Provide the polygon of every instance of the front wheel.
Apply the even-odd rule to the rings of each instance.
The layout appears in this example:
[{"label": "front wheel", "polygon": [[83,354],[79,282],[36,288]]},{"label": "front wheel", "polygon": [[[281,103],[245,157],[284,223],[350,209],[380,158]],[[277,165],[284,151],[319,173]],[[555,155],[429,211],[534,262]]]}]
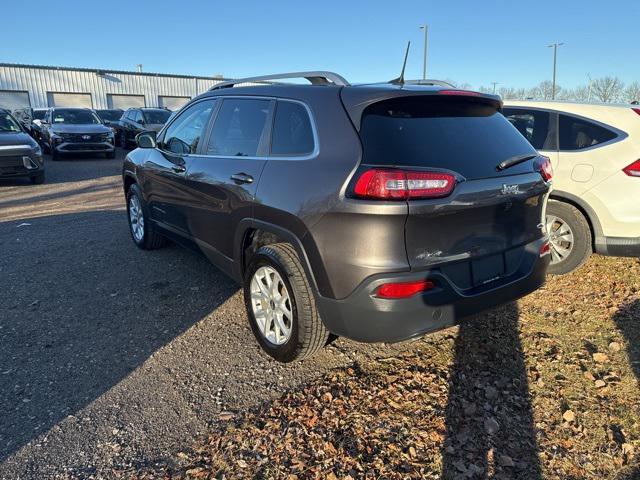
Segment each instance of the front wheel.
[{"label": "front wheel", "polygon": [[588,223],[583,214],[572,205],[551,199],[547,204],[546,225],[551,247],[551,262],[548,273],[562,275],[574,271],[587,261],[592,252],[592,244],[591,231]]},{"label": "front wheel", "polygon": [[264,351],[278,361],[286,363],[303,359],[314,354],[328,342],[329,334],[318,313],[312,291],[303,268],[294,249],[290,244],[279,243],[261,247],[254,255],[251,260],[245,276],[244,287],[245,303],[253,333]]},{"label": "front wheel", "polygon": [[31,183],[35,185],[39,185],[44,183],[45,179],[45,175],[44,171],[42,171],[37,174],[31,177],[30,178]]}]

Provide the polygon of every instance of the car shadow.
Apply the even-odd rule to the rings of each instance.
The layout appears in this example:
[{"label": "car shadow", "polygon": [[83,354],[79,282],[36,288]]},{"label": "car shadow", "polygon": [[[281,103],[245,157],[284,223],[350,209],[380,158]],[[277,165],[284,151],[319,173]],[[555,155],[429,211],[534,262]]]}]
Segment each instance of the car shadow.
[{"label": "car shadow", "polygon": [[519,336],[519,314],[517,304],[511,303],[460,325],[455,344],[455,357],[451,372],[448,402],[446,409],[446,437],[442,448],[443,466],[442,479],[473,478],[518,478],[537,479],[542,477],[523,351]]},{"label": "car shadow", "polygon": [[[625,304],[614,314],[613,318],[614,322],[624,338],[626,343],[627,353],[632,370],[635,375],[638,382],[640,383],[640,300],[636,299],[626,304]],[[640,457],[636,457],[634,464],[628,466],[623,469],[616,478],[616,480],[640,480]]]},{"label": "car shadow", "polygon": [[31,222],[31,226],[18,228],[20,221],[0,223],[0,242],[4,251],[0,258],[0,420],[0,463],[27,443],[100,397],[145,362],[151,355],[215,310],[237,291],[237,286],[201,257],[176,246],[152,252],[139,251],[131,242],[125,216],[122,211],[94,211],[42,217]]}]

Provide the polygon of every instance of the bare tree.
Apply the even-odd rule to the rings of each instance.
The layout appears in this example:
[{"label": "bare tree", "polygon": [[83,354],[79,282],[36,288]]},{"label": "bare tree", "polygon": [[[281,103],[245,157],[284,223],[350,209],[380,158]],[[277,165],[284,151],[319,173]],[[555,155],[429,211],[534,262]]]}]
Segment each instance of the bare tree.
[{"label": "bare tree", "polygon": [[[551,81],[544,81],[535,87],[534,87],[528,91],[527,96],[528,97],[539,100],[551,100],[553,96],[553,85]],[[556,84],[556,89],[555,89],[557,97],[561,95],[562,89],[563,88]]]},{"label": "bare tree", "polygon": [[589,87],[587,86],[579,86],[573,89],[563,89],[560,94],[559,99],[564,100],[569,100],[576,101],[585,102],[590,100]]},{"label": "bare tree", "polygon": [[636,102],[640,102],[640,82],[636,81],[627,86],[624,92],[624,100],[630,103],[635,101]]},{"label": "bare tree", "polygon": [[612,77],[608,76],[603,78],[595,79],[592,83],[592,91],[595,98],[603,102],[612,102],[620,100],[623,94],[624,84],[618,77]]}]

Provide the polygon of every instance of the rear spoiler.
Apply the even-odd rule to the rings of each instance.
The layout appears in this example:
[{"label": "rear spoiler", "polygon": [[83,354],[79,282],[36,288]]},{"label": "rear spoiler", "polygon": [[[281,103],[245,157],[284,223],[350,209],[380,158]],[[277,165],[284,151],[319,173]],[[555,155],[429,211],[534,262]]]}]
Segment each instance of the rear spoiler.
[{"label": "rear spoiler", "polygon": [[420,87],[412,89],[402,88],[385,89],[379,87],[360,86],[352,88],[341,88],[341,99],[356,129],[359,132],[362,115],[365,109],[372,104],[391,99],[415,96],[429,96],[467,98],[470,100],[494,106],[497,110],[501,110],[503,104],[500,96],[467,90],[463,90],[452,88],[430,88]]}]

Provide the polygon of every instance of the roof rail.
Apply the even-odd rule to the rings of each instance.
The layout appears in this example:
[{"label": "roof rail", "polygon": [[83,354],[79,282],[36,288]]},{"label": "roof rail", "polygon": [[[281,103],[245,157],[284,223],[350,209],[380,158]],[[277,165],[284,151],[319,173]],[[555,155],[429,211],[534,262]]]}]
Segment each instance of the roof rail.
[{"label": "roof rail", "polygon": [[405,84],[422,85],[440,86],[450,88],[456,88],[453,84],[445,81],[434,79],[420,79],[418,80],[408,80],[404,82]]},{"label": "roof rail", "polygon": [[346,86],[350,85],[346,79],[338,74],[327,71],[307,71],[303,72],[296,72],[259,76],[221,82],[208,89],[213,90],[232,87],[241,83],[264,82],[272,80],[288,79],[293,78],[303,78],[307,80],[313,85],[329,85]]}]

